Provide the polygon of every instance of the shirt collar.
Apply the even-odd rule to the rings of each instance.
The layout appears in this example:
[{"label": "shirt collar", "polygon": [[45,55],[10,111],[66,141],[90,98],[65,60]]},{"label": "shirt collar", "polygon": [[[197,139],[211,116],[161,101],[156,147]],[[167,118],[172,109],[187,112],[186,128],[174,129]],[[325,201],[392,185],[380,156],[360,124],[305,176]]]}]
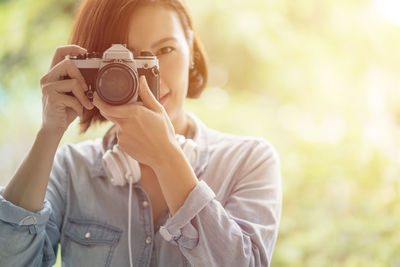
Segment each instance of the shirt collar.
[{"label": "shirt collar", "polygon": [[[193,121],[195,126],[195,130],[193,140],[197,144],[199,151],[199,159],[196,166],[194,170],[197,177],[199,178],[204,171],[208,163],[209,155],[209,142],[207,133],[209,129],[205,124],[192,113],[188,111],[187,115],[188,114]],[[102,158],[104,154],[104,149],[103,144],[105,144],[106,148],[109,149],[115,144],[116,140],[116,135],[114,134],[107,140],[104,139],[104,136],[99,142],[100,147],[101,145],[100,153],[98,153],[96,158],[90,171],[90,175],[92,178],[97,177],[105,177],[106,173],[104,169]]]}]

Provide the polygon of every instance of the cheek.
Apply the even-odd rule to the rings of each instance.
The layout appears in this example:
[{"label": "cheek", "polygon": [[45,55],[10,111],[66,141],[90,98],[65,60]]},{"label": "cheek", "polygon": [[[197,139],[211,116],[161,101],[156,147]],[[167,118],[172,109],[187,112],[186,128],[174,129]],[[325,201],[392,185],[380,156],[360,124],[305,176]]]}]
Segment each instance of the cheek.
[{"label": "cheek", "polygon": [[165,86],[167,86],[171,93],[177,93],[177,91],[181,92],[181,91],[186,93],[187,88],[188,84],[188,59],[182,54],[177,54],[173,55],[169,55],[161,59],[159,63],[160,67],[161,78]]}]

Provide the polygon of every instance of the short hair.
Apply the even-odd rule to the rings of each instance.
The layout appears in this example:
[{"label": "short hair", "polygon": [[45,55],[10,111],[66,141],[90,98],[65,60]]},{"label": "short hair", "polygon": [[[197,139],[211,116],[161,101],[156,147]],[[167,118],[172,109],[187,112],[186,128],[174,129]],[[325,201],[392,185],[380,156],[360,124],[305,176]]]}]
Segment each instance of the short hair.
[{"label": "short hair", "polygon": [[[80,6],[73,25],[69,40],[69,44],[73,44],[78,45],[84,48],[89,52],[97,52],[101,54],[113,44],[118,43],[123,43],[127,44],[128,38],[129,19],[134,10],[145,5],[161,5],[175,11],[178,15],[188,41],[193,31],[193,65],[189,71],[189,82],[188,86],[187,97],[192,98],[198,98],[206,86],[208,78],[208,67],[206,54],[201,43],[193,29],[193,24],[191,16],[185,0],[88,0],[84,0]],[[96,107],[91,110],[84,109],[83,115],[80,121],[80,132],[85,133],[92,123],[106,121],[106,119],[101,115],[99,110]]]}]

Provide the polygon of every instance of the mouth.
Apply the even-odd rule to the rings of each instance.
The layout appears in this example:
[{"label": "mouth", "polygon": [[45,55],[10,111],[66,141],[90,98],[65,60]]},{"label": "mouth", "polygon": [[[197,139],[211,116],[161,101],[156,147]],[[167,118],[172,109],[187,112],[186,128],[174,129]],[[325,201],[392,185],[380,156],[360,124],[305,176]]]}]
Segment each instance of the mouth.
[{"label": "mouth", "polygon": [[164,94],[164,95],[160,97],[159,102],[163,105],[166,101],[169,95],[169,93],[168,93]]}]

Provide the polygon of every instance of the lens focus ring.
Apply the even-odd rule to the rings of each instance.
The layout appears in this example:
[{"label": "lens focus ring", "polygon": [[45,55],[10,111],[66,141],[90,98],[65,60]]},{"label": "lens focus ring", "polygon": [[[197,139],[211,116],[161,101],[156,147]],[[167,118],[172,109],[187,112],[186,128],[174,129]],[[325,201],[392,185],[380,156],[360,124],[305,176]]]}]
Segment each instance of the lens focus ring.
[{"label": "lens focus ring", "polygon": [[136,102],[138,95],[138,77],[137,72],[127,65],[119,63],[111,63],[101,68],[97,76],[96,83],[96,90],[100,98],[104,101],[108,103],[113,105],[117,105],[124,104],[132,100]]}]

